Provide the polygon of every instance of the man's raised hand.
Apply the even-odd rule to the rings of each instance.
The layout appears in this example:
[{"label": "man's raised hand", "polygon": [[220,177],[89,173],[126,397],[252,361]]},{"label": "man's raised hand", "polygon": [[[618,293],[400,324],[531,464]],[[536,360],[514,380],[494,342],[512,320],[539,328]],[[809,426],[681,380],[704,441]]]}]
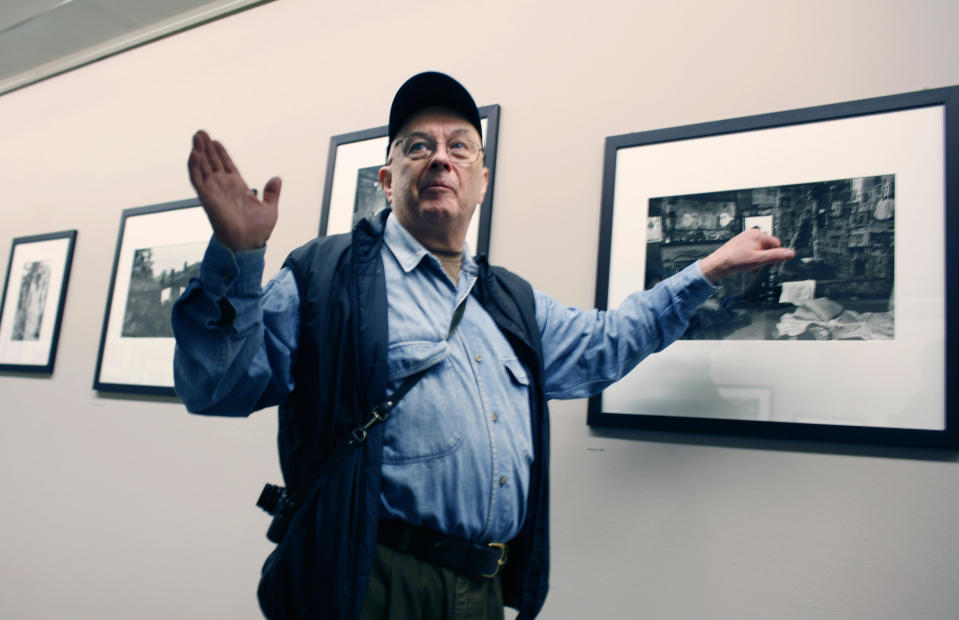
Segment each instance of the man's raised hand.
[{"label": "man's raised hand", "polygon": [[758,271],[762,266],[792,259],[795,255],[794,250],[781,247],[781,241],[776,237],[754,228],[742,232],[699,262],[703,274],[710,282],[717,283],[726,276],[748,271]]},{"label": "man's raised hand", "polygon": [[192,149],[188,161],[189,176],[212,226],[216,238],[235,252],[263,247],[270,235],[277,221],[279,195],[282,181],[277,177],[271,178],[264,187],[262,200],[258,199],[244,181],[226,150],[220,142],[212,140],[205,131],[199,130],[193,137]]}]

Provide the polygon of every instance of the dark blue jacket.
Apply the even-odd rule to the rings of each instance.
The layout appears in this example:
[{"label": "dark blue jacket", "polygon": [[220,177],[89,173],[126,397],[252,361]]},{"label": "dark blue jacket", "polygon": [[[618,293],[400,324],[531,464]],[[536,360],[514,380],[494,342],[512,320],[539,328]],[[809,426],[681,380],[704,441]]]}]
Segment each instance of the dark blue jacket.
[{"label": "dark blue jacket", "polygon": [[[287,488],[294,489],[357,427],[365,423],[373,406],[385,400],[387,380],[387,295],[381,252],[386,212],[371,223],[364,221],[351,233],[316,239],[292,252],[285,263],[291,270],[299,288],[301,329],[293,373],[296,388],[287,402],[280,406],[278,440],[280,462]],[[286,536],[265,563],[258,593],[262,610],[269,619],[306,618],[350,619],[359,616],[370,574],[379,518],[382,452],[382,425],[375,426],[361,449],[349,452],[295,517]],[[543,360],[532,289],[525,280],[501,268],[489,266],[484,257],[477,258],[481,272],[473,292],[506,337],[533,380],[530,392],[534,454],[526,521],[520,534],[511,543],[509,561],[503,573],[504,601],[509,606],[520,609],[520,618],[532,618],[543,607],[548,587],[548,485],[549,439],[547,403],[543,393]]]}]

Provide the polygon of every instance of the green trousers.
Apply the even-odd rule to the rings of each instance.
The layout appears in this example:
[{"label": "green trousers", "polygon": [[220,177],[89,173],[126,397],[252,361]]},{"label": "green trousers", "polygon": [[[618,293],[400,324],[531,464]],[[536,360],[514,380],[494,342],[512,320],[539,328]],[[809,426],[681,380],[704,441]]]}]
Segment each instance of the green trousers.
[{"label": "green trousers", "polygon": [[382,545],[377,545],[368,592],[360,618],[366,620],[504,620],[501,578],[477,579],[458,574],[451,570],[424,562],[409,554],[398,552]]}]

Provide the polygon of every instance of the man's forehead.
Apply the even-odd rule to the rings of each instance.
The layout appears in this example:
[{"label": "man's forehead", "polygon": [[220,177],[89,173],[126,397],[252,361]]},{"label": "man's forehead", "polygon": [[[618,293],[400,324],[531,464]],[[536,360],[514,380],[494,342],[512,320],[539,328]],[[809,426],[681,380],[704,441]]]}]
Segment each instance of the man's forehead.
[{"label": "man's forehead", "polygon": [[478,138],[480,137],[474,126],[460,114],[453,110],[443,107],[433,107],[425,109],[410,117],[408,121],[403,125],[397,135],[402,136],[415,132],[422,131],[433,126],[440,125],[449,134],[465,131]]}]

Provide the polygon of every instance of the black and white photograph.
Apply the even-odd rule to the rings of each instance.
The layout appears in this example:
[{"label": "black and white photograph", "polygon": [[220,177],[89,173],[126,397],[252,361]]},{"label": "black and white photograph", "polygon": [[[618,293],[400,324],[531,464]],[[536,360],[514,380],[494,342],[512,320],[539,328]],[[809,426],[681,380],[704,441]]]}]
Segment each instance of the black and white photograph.
[{"label": "black and white photograph", "polygon": [[20,284],[20,292],[17,303],[11,340],[39,340],[46,302],[50,284],[51,268],[50,261],[32,261],[23,265],[23,272]]},{"label": "black and white photograph", "polygon": [[710,254],[736,235],[754,228],[777,238],[796,255],[784,263],[725,278],[704,303],[698,306],[680,337],[589,402],[590,425],[937,446],[958,436],[944,399],[952,370],[946,328],[947,302],[956,296],[945,273],[954,237],[943,234],[957,197],[948,181],[946,155],[957,136],[947,131],[944,118],[955,111],[955,89],[942,89],[612,136],[606,140],[596,299],[597,308],[615,308],[633,293],[651,288]]},{"label": "black and white photograph", "polygon": [[53,368],[76,231],[67,231],[14,239],[6,279],[3,298],[0,302],[0,370],[49,373]]},{"label": "black and white photograph", "polygon": [[94,390],[106,392],[174,396],[172,365],[174,346],[171,318],[172,307],[192,279],[199,276],[200,265],[213,231],[197,198],[179,201],[126,209],[122,213],[94,380]]},{"label": "black and white photograph", "polygon": [[683,339],[720,340],[889,340],[894,337],[895,231],[895,174],[655,198],[649,201],[649,221],[662,222],[662,233],[647,237],[647,288],[705,256],[745,229],[758,228],[781,239],[785,246],[795,249],[796,257],[792,261],[723,280],[721,289],[696,311]]},{"label": "black and white photograph", "polygon": [[194,243],[136,249],[134,253],[122,330],[122,337],[173,337],[170,315],[174,303],[192,278],[197,277],[206,244]]},{"label": "black and white photograph", "polygon": [[377,165],[358,169],[357,174],[356,192],[351,227],[355,226],[360,220],[365,219],[371,220],[380,211],[389,206],[385,193],[379,180],[379,171],[381,167]]},{"label": "black and white photograph", "polygon": [[[319,230],[320,236],[347,232],[363,219],[370,219],[389,205],[379,179],[379,171],[385,162],[388,130],[387,126],[383,126],[331,136]],[[473,254],[488,253],[491,226],[500,107],[496,105],[479,107],[484,143],[484,165],[490,169],[490,178],[486,196],[471,220],[466,242]]]}]

